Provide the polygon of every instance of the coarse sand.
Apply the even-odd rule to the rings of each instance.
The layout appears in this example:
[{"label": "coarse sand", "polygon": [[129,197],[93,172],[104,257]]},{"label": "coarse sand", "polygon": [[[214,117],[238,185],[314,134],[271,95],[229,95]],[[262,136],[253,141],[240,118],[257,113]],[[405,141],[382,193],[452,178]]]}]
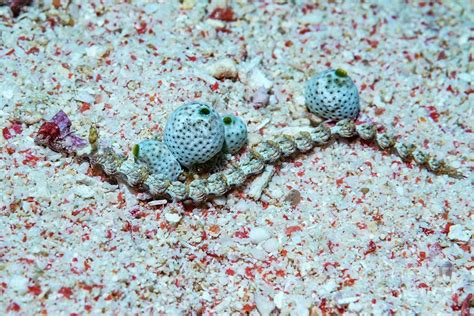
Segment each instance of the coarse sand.
[{"label": "coarse sand", "polygon": [[[320,1],[213,1],[187,0],[182,1],[36,0],[15,19],[7,6],[0,7],[0,297],[0,314],[37,315],[159,314],[272,315],[386,314],[411,315],[468,314],[473,302],[473,123],[473,9],[469,1]],[[186,101],[197,100],[211,104],[222,113],[238,114],[248,124],[250,144],[255,144],[271,135],[311,125],[302,97],[305,80],[315,73],[337,67],[345,68],[359,89],[362,109],[359,121],[375,121],[391,132],[450,162],[468,177],[460,180],[434,174],[360,142],[340,142],[296,156],[276,166],[268,185],[255,194],[252,183],[201,205],[151,201],[92,172],[87,164],[34,144],[35,134],[42,122],[64,109],[79,134],[86,135],[90,125],[97,124],[102,137],[126,154],[138,140],[161,135],[168,113]]]}]

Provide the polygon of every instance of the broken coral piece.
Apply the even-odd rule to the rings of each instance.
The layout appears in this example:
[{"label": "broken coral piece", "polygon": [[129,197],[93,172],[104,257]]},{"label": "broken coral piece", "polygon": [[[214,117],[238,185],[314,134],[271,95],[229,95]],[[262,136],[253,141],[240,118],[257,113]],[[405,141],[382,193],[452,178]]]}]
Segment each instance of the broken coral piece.
[{"label": "broken coral piece", "polygon": [[20,13],[23,7],[30,5],[32,2],[32,0],[3,0],[1,1],[0,2],[0,6],[5,5],[9,6],[13,14],[13,17],[17,17]]},{"label": "broken coral piece", "polygon": [[38,131],[35,142],[40,145],[46,146],[57,152],[74,153],[79,149],[85,147],[87,144],[86,140],[76,135],[70,131],[71,121],[65,112],[61,110],[49,121],[42,124]]}]

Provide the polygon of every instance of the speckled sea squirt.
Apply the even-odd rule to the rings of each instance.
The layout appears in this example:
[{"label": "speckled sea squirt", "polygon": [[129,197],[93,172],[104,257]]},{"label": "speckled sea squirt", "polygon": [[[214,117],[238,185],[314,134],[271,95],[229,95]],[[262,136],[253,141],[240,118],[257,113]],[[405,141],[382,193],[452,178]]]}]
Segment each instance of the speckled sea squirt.
[{"label": "speckled sea squirt", "polygon": [[231,114],[223,116],[223,120],[225,131],[225,135],[224,150],[226,153],[235,154],[246,144],[247,140],[247,128],[245,122],[241,118]]},{"label": "speckled sea squirt", "polygon": [[187,167],[197,164],[204,163],[208,161],[221,151],[224,141],[224,125],[220,116],[217,111],[209,105],[197,102],[193,102],[179,107],[169,116],[165,129],[164,138],[165,143],[176,158],[181,164]]},{"label": "speckled sea squirt", "polygon": [[305,99],[306,105],[310,112],[324,119],[329,119],[337,121],[344,119],[355,119],[358,115],[360,110],[359,97],[357,88],[345,70],[341,69],[329,69],[315,76],[308,80],[305,86]]}]

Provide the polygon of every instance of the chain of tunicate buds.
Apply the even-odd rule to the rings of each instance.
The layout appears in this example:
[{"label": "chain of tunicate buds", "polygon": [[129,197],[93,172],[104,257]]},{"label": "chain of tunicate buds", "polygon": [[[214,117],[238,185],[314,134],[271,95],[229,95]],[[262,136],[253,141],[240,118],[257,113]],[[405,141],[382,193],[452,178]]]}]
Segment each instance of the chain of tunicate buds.
[{"label": "chain of tunicate buds", "polygon": [[89,134],[89,146],[76,154],[88,159],[93,166],[100,167],[106,175],[120,181],[124,182],[131,187],[143,190],[155,198],[162,197],[178,201],[189,200],[200,202],[217,196],[221,196],[230,190],[243,184],[252,176],[262,173],[266,165],[274,163],[293,154],[306,152],[317,146],[323,146],[329,143],[333,138],[350,138],[359,137],[366,142],[374,142],[381,150],[393,152],[405,161],[411,161],[437,174],[443,174],[462,179],[462,174],[442,161],[426,153],[414,145],[400,142],[386,133],[378,133],[375,124],[369,123],[357,125],[351,120],[346,119],[338,122],[333,128],[323,124],[309,130],[292,135],[278,135],[269,140],[260,143],[251,148],[239,161],[222,171],[212,174],[206,178],[200,178],[189,181],[170,181],[165,176],[158,174],[151,174],[145,165],[118,154],[109,147],[100,147],[98,133],[95,127],[91,127]]}]

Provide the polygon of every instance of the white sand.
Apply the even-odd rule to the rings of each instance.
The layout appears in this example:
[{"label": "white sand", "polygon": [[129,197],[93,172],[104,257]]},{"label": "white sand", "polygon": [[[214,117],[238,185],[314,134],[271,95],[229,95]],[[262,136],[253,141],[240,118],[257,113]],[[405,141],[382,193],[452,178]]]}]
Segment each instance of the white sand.
[{"label": "white sand", "polygon": [[[302,5],[300,0],[257,5],[233,1],[234,22],[207,18],[222,1],[186,1],[181,5],[176,1],[121,3],[117,1],[74,1],[55,10],[48,0],[43,7],[33,6],[14,21],[6,7],[0,8],[0,111],[2,129],[0,163],[0,313],[37,314],[163,313],[268,314],[318,315],[327,312],[425,314],[469,313],[473,259],[473,89],[472,12],[467,1],[444,1],[444,5],[423,3],[406,5],[403,1],[371,1],[355,6],[349,1],[316,6]],[[304,110],[303,83],[307,76],[330,67],[344,67],[359,87],[362,104],[361,120],[373,120],[385,125],[388,130],[426,148],[463,170],[469,178],[460,180],[437,176],[359,143],[340,143],[299,156],[276,167],[276,172],[258,202],[251,199],[244,188],[200,207],[140,201],[139,196],[90,173],[87,166],[34,144],[33,139],[42,119],[48,119],[62,108],[71,118],[75,129],[84,135],[91,123],[97,123],[103,136],[126,153],[140,139],[161,133],[167,114],[185,101],[196,99],[213,104],[219,111],[236,113],[249,123],[251,143],[283,130],[310,124]],[[270,89],[269,105],[255,109],[252,100],[256,92],[261,93]],[[229,68],[218,76],[232,79],[214,79],[217,61]]]}]

